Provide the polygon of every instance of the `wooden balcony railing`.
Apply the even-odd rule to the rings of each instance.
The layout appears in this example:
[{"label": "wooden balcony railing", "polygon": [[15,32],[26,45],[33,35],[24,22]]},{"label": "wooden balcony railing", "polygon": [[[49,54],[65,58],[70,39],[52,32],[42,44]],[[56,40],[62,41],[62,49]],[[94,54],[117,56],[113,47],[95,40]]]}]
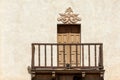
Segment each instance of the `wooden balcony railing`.
[{"label": "wooden balcony railing", "polygon": [[[97,68],[102,69],[103,67],[103,44],[101,43],[88,43],[72,44],[74,43],[70,44],[66,44],[50,43],[32,43],[32,61],[31,65],[32,69],[39,68],[52,68],[50,69],[57,68],[64,68],[68,67],[73,68],[81,68],[79,69],[86,68]],[[59,48],[61,46],[63,51],[62,52],[62,56],[61,60],[62,62],[60,65],[59,59],[60,61],[60,56],[59,52],[60,54]],[[66,56],[66,51],[69,52],[69,63],[66,61],[68,60]],[[73,56],[76,58],[74,58],[75,60],[73,64],[72,61]],[[73,48],[74,46],[76,51],[72,51],[72,46]],[[69,48],[70,49],[65,48],[67,45]],[[73,53],[76,54],[76,55],[73,55]]]}]

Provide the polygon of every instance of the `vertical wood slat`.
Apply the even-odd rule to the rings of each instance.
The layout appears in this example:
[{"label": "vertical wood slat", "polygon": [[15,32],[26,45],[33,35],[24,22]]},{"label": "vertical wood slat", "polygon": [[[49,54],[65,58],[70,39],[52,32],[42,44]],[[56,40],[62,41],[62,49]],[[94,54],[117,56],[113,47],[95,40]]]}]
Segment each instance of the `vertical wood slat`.
[{"label": "vertical wood slat", "polygon": [[45,47],[45,68],[46,66],[46,56],[47,58],[46,53],[46,45],[44,45]]},{"label": "vertical wood slat", "polygon": [[96,45],[94,45],[95,53],[95,67],[96,65],[96,59],[97,61],[96,52]]},{"label": "vertical wood slat", "polygon": [[59,68],[59,45],[57,43],[57,65]]},{"label": "vertical wood slat", "polygon": [[65,45],[63,45],[63,64],[65,68]]},{"label": "vertical wood slat", "polygon": [[80,58],[79,56],[80,60],[80,66],[82,65],[81,62],[82,64],[81,60],[82,62],[81,54],[82,54],[81,50],[82,52],[81,48],[81,44],[79,44],[80,48],[80,52],[79,50],[80,54]]},{"label": "vertical wood slat", "polygon": [[78,48],[76,43],[76,67],[78,67]]},{"label": "vertical wood slat", "polygon": [[51,45],[51,65],[53,68],[53,45]]},{"label": "vertical wood slat", "polygon": [[102,45],[99,45],[99,58],[98,65],[99,67],[101,65],[100,60],[101,55],[100,57],[101,50],[101,47],[100,46]]},{"label": "vertical wood slat", "polygon": [[103,66],[103,44],[101,44],[101,58],[102,68]]},{"label": "vertical wood slat", "polygon": [[84,45],[82,45],[82,65],[84,68]]},{"label": "vertical wood slat", "polygon": [[32,64],[31,62],[32,69],[34,67],[34,63],[35,51],[35,47],[32,43],[31,48],[32,46],[32,60],[31,58],[32,62],[31,60]]},{"label": "vertical wood slat", "polygon": [[91,65],[90,60],[90,45],[88,45],[88,65],[90,66]]},{"label": "vertical wood slat", "polygon": [[70,66],[72,66],[71,63],[71,58],[72,60],[71,55],[72,55],[71,52],[71,46],[73,45],[70,45]]},{"label": "vertical wood slat", "polygon": [[99,48],[100,49],[99,54],[99,65],[101,68],[102,70],[103,66],[103,44],[101,44]]},{"label": "vertical wood slat", "polygon": [[38,64],[40,67],[40,45],[38,45]]}]

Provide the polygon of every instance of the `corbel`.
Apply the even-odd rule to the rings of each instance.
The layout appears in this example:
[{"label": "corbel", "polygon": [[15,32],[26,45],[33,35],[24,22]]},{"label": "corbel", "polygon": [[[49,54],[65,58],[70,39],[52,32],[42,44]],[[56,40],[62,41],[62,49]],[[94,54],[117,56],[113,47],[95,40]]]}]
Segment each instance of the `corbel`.
[{"label": "corbel", "polygon": [[35,76],[35,72],[31,72],[31,77],[34,78]]},{"label": "corbel", "polygon": [[104,72],[100,72],[100,79],[103,80],[104,80]]},{"label": "corbel", "polygon": [[31,67],[29,65],[27,68],[29,74],[31,74]]},{"label": "corbel", "polygon": [[55,76],[55,71],[52,71],[52,80],[55,80],[56,74]]},{"label": "corbel", "polygon": [[85,80],[85,74],[86,76],[85,72],[82,72],[82,80]]}]

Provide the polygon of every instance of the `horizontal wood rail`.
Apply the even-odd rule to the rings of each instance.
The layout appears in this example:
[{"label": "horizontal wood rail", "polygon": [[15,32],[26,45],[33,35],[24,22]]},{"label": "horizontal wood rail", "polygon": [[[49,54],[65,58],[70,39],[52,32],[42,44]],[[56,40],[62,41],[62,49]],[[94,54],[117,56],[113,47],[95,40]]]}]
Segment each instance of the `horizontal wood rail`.
[{"label": "horizontal wood rail", "polygon": [[[82,68],[80,69],[87,68],[96,68],[103,69],[103,44],[101,43],[82,43],[74,44],[76,43],[66,44],[50,43],[33,43],[31,44],[32,48],[32,56],[31,65],[32,69],[37,68]],[[68,56],[70,57],[68,58],[66,57],[67,53],[65,52],[69,52]],[[61,63],[60,63],[59,59],[60,61],[60,54],[62,57]],[[62,50],[61,51],[58,49],[61,49],[60,46],[62,47]],[[71,49],[74,47],[75,51]],[[67,60],[70,59],[68,64]],[[65,48],[68,47],[69,47],[69,49]],[[74,63],[71,61],[74,60]],[[61,54],[59,53],[61,52]]]}]

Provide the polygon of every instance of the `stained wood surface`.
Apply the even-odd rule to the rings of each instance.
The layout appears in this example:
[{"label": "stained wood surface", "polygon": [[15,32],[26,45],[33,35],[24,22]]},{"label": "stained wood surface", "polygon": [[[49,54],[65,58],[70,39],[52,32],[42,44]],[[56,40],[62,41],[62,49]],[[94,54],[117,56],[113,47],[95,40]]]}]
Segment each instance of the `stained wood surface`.
[{"label": "stained wood surface", "polygon": [[[71,64],[73,66],[78,66],[79,65],[80,67],[80,46],[74,45],[72,46],[68,45],[64,45],[66,46],[61,46],[57,47],[59,48],[58,55],[59,53],[59,60],[58,58],[59,61],[58,62],[59,66],[63,66],[64,65],[65,67],[65,64]],[[58,45],[60,43],[64,43],[62,44],[67,43],[80,43],[81,42],[80,39],[81,41],[80,34],[81,36],[80,30],[80,26],[74,26],[76,25],[72,26],[74,25],[67,26],[63,25],[64,26],[58,26],[57,32],[58,30],[57,35],[57,39]]]}]

